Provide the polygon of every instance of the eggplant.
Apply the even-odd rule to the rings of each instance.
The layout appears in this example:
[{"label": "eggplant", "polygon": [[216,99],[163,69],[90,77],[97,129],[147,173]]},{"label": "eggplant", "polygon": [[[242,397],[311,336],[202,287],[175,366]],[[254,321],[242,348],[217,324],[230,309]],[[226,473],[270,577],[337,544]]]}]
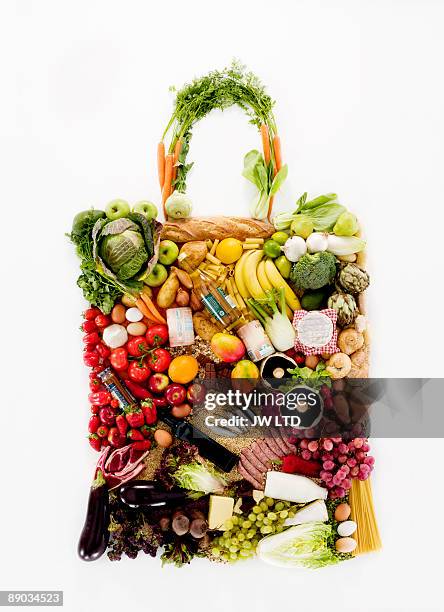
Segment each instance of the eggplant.
[{"label": "eggplant", "polygon": [[109,529],[108,531],[110,516],[108,487],[102,471],[99,469],[96,474],[96,477],[91,486],[85,522],[79,541],[78,548],[78,554],[81,559],[85,561],[94,561],[100,558],[106,550],[109,539]]},{"label": "eggplant", "polygon": [[172,505],[180,502],[188,498],[188,493],[178,490],[167,490],[161,487],[155,481],[139,480],[132,480],[121,485],[117,492],[120,501],[125,505],[131,508],[164,507],[168,505]]}]

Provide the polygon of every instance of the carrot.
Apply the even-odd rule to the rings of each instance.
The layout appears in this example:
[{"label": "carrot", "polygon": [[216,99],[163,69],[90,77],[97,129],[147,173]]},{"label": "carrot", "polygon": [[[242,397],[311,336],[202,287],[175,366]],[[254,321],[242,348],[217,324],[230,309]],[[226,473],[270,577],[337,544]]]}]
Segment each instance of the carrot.
[{"label": "carrot", "polygon": [[271,196],[269,202],[269,206],[267,216],[268,221],[271,221],[270,216],[271,218],[272,208],[273,208],[274,196]]},{"label": "carrot", "polygon": [[262,140],[263,150],[264,154],[264,158],[266,166],[270,163],[271,155],[270,148],[269,131],[267,125],[263,123],[260,128]]},{"label": "carrot", "polygon": [[158,175],[159,183],[162,191],[164,183],[165,177],[165,146],[163,141],[158,144],[157,153]]},{"label": "carrot", "polygon": [[281,143],[280,138],[277,133],[273,139],[273,146],[277,173],[281,168],[282,166],[282,162]]},{"label": "carrot", "polygon": [[181,138],[178,138],[178,139],[175,146],[174,153],[173,166],[173,170],[172,183],[176,179],[177,175],[178,166],[177,166],[179,159],[180,152],[182,147],[182,142]]},{"label": "carrot", "polygon": [[145,318],[150,320],[148,321],[152,322],[159,323],[159,320],[153,316],[153,315],[148,309],[144,302],[141,298],[137,298],[135,303],[137,308],[141,311]]},{"label": "carrot", "polygon": [[167,218],[166,210],[165,207],[165,203],[171,193],[172,188],[171,186],[172,178],[173,164],[174,156],[170,154],[166,156],[165,163],[165,176],[163,188],[162,193],[162,198],[164,214],[165,218]]},{"label": "carrot", "polygon": [[145,293],[141,293],[140,296],[144,302],[146,306],[151,313],[151,315],[155,317],[158,321],[162,323],[166,323],[166,322],[165,318],[161,315],[155,306],[153,302]]}]

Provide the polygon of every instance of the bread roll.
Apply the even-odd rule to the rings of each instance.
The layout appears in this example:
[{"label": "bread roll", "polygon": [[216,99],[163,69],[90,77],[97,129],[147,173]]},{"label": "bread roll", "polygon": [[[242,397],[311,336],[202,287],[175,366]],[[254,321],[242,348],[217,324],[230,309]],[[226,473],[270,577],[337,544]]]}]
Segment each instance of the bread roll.
[{"label": "bread roll", "polygon": [[247,238],[267,238],[273,234],[275,230],[271,224],[250,218],[240,217],[197,217],[184,220],[168,221],[164,223],[161,235],[161,239],[168,239],[180,243],[191,241],[222,239],[229,237],[234,237],[244,241]]}]

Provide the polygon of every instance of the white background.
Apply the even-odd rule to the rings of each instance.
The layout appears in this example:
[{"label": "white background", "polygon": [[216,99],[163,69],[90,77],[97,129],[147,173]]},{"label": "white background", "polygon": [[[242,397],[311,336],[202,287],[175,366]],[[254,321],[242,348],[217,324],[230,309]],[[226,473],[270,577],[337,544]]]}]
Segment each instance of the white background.
[{"label": "white background", "polygon": [[[167,89],[238,57],[260,75],[277,101],[276,116],[291,174],[278,200],[279,208],[290,207],[304,189],[313,195],[333,190],[360,217],[369,239],[372,280],[369,302],[373,339],[373,374],[383,376],[440,376],[442,372],[443,117],[444,97],[442,77],[444,3],[438,1],[226,0],[218,3],[170,0],[162,2],[99,0],[19,0],[1,2],[2,113],[2,309],[2,490],[0,508],[0,589],[64,589],[66,610],[73,612],[164,609],[197,610],[305,610],[420,611],[442,610],[442,440],[374,440],[377,465],[373,481],[384,552],[319,572],[280,570],[255,562],[226,567],[199,560],[179,571],[148,558],[89,564],[78,561],[75,554],[95,458],[87,443],[87,372],[82,363],[79,324],[84,303],[75,283],[79,265],[65,236],[75,213],[91,206],[101,207],[114,197],[159,199],[155,166],[156,145],[171,111],[172,98]],[[188,182],[196,213],[248,214],[248,190],[241,176],[243,154],[259,144],[258,135],[238,110],[212,116],[195,128],[190,157],[197,162]]]}]

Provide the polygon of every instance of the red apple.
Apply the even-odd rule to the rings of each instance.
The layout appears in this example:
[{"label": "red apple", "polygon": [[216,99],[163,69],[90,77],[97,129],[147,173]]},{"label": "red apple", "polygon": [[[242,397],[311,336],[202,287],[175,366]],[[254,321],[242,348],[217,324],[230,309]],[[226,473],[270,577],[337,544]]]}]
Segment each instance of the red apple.
[{"label": "red apple", "polygon": [[156,408],[165,408],[169,406],[170,405],[168,401],[165,396],[162,396],[158,397],[153,397],[152,400],[153,401]]},{"label": "red apple", "polygon": [[183,385],[176,383],[171,383],[166,389],[165,393],[165,397],[170,404],[174,406],[177,406],[185,402],[186,397],[186,389]]},{"label": "red apple", "polygon": [[203,401],[205,397],[205,389],[201,384],[197,383],[192,383],[188,388],[187,393],[187,397],[188,401],[194,404]]},{"label": "red apple", "polygon": [[148,386],[151,392],[156,393],[162,393],[168,386],[170,381],[167,375],[163,373],[156,373],[151,375],[148,381]]}]

